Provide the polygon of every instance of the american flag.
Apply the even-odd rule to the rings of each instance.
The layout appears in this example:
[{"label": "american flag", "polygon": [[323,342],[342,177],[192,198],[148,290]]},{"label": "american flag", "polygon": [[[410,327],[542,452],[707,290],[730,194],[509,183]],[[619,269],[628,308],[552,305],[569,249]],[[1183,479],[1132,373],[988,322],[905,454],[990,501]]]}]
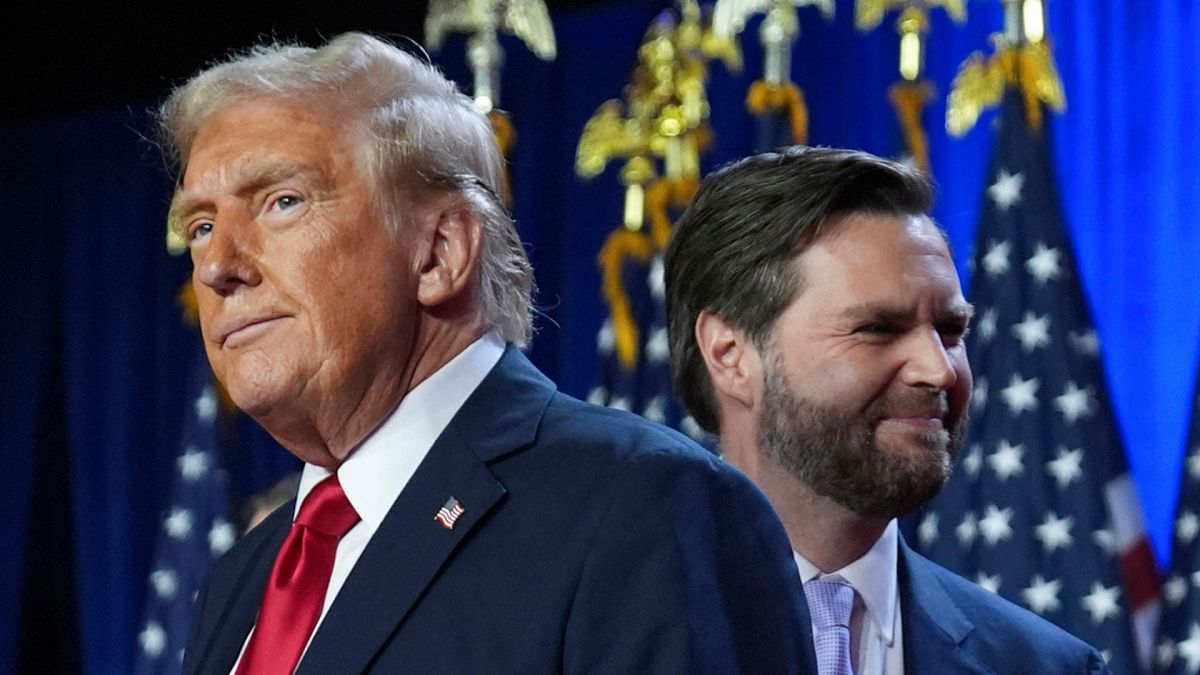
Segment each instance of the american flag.
[{"label": "american flag", "polygon": [[967,350],[975,376],[970,429],[958,467],[943,493],[914,518],[916,547],[941,564],[1053,622],[1100,649],[1115,673],[1136,673],[1148,666],[1157,611],[1157,575],[1141,509],[1107,393],[1099,346],[1057,197],[1047,130],[1031,131],[1019,93],[1010,90],[1005,96],[987,184],[975,251],[973,300],[977,311]]},{"label": "american flag", "polygon": [[1195,405],[1190,429],[1179,501],[1176,514],[1174,545],[1171,570],[1163,586],[1163,613],[1159,636],[1155,651],[1156,671],[1165,675],[1200,674],[1200,536],[1200,425],[1200,373],[1198,373]]},{"label": "american flag", "polygon": [[219,403],[209,366],[202,350],[196,348],[188,376],[188,407],[185,411],[169,506],[164,513],[149,581],[144,623],[139,634],[135,670],[140,675],[176,674],[180,672],[194,600],[212,562],[231,547],[236,538],[236,531],[229,519],[227,477],[221,468],[216,424],[219,410]]},{"label": "american flag", "polygon": [[447,501],[438,511],[433,518],[448,530],[453,529],[456,520],[465,512],[465,508],[455,497],[450,497]]},{"label": "american flag", "polygon": [[[669,346],[666,323],[664,266],[661,254],[653,254],[647,264],[633,256],[625,257],[620,266],[620,291],[627,301],[629,317],[637,328],[635,349],[636,359],[632,365],[622,362],[617,349],[617,321],[613,313],[621,311],[609,303],[610,314],[597,335],[597,348],[600,364],[599,382],[591,390],[588,397],[589,402],[637,413],[650,420],[673,427],[702,442],[711,442],[708,436],[675,398],[669,358]],[[619,235],[635,235],[620,231]]]}]

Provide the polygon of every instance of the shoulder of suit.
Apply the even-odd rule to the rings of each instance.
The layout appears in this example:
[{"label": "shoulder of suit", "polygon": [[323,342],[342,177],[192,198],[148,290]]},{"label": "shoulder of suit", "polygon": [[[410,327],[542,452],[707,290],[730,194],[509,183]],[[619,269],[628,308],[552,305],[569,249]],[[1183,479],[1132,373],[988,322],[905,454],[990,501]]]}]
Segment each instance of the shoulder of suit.
[{"label": "shoulder of suit", "polygon": [[974,623],[976,634],[987,636],[989,640],[1007,644],[1015,655],[1024,644],[1030,647],[1026,654],[1036,653],[1052,660],[1077,660],[1095,651],[1090,645],[1040,616],[987,590],[928,559],[915,554],[927,566],[959,608]]},{"label": "shoulder of suit", "polygon": [[557,425],[568,427],[574,433],[605,443],[609,443],[626,448],[656,448],[662,450],[681,450],[686,455],[695,455],[703,457],[716,457],[712,453],[700,446],[695,440],[676,430],[626,411],[590,404],[557,391],[548,406],[543,424],[552,428]]},{"label": "shoulder of suit", "polygon": [[551,447],[556,461],[605,465],[634,479],[677,481],[693,478],[712,481],[740,491],[749,480],[718,456],[681,432],[625,411],[593,405],[561,393],[555,394],[545,412],[538,434],[537,444]]}]

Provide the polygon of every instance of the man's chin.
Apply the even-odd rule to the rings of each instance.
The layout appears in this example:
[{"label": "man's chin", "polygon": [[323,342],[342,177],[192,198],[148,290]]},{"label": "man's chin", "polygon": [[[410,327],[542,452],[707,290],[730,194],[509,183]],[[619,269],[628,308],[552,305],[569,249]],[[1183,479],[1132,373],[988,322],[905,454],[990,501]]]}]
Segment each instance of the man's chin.
[{"label": "man's chin", "polygon": [[886,482],[876,485],[874,490],[854,490],[833,498],[844,506],[862,516],[880,519],[889,519],[903,516],[914,511],[936,497],[946,483],[946,473],[931,464],[920,467],[908,467],[903,474],[896,473]]},{"label": "man's chin", "polygon": [[860,476],[855,484],[844,489],[840,495],[829,495],[844,506],[860,515],[873,518],[888,519],[906,515],[933,499],[941,491],[949,477],[953,464],[945,431],[934,434],[922,434],[896,439],[880,435],[875,438],[875,466]]},{"label": "man's chin", "polygon": [[293,363],[276,358],[261,349],[238,354],[232,359],[223,359],[214,365],[214,371],[227,390],[231,399],[238,408],[255,419],[268,416],[296,398],[303,389],[303,379]]},{"label": "man's chin", "polygon": [[226,385],[230,398],[238,409],[261,423],[272,416],[288,398],[282,387],[276,386],[264,386],[264,383],[247,384],[234,381]]}]

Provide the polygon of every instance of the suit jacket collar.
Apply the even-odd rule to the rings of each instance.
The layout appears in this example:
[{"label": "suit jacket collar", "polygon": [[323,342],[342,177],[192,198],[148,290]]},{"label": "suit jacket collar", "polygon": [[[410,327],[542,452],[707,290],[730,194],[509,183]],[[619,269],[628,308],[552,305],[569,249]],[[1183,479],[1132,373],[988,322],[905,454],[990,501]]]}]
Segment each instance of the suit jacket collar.
[{"label": "suit jacket collar", "polygon": [[[507,493],[486,464],[531,445],[545,409],[556,390],[552,382],[534,368],[521,352],[510,345],[501,359],[466,402],[436,442],[371,539],[313,637],[296,673],[358,673],[366,669],[458,546]],[[289,529],[292,504],[280,509],[261,527],[266,531],[259,542],[245,542],[247,549],[232,562],[237,573],[228,598],[211,600],[222,603],[215,629],[200,660],[204,672],[229,672],[255,620],[274,559]],[[434,520],[434,515],[453,496],[466,509],[449,530]]]},{"label": "suit jacket collar", "polygon": [[[321,624],[297,670],[299,674],[336,672],[355,673],[365,670],[463,540],[507,493],[485,463],[526,447],[534,440],[544,409],[555,392],[554,384],[538,372],[519,351],[510,346],[501,360],[470,397],[436,442],[370,541]],[[450,530],[433,520],[435,513],[452,497],[466,508]]]},{"label": "suit jacket collar", "polygon": [[943,585],[932,562],[913,551],[901,536],[900,540],[899,577],[905,660],[905,673],[912,675],[949,672],[991,674],[992,670],[977,659],[966,643],[975,626],[959,607]]},{"label": "suit jacket collar", "polygon": [[510,345],[494,369],[481,383],[452,421],[447,431],[453,430],[481,461],[490,462],[529,445],[534,441],[545,410],[556,390],[555,384],[533,366],[520,350]]}]

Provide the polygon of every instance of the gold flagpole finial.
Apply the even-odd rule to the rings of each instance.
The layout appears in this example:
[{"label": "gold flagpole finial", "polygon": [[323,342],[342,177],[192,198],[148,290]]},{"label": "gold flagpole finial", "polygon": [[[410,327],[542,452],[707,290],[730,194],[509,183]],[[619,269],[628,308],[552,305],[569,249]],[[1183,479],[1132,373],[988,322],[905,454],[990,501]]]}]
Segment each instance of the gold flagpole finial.
[{"label": "gold flagpole finial", "polygon": [[941,7],[956,23],[963,23],[966,18],[965,0],[855,0],[855,25],[861,32],[868,32],[878,27],[888,12],[894,9],[900,9],[903,15],[905,10],[914,9],[926,14],[931,9]]},{"label": "gold flagpole finial", "polygon": [[1018,47],[1042,42],[1045,37],[1045,25],[1046,21],[1045,4],[1042,0],[1002,0],[1004,7],[1004,25],[1003,38],[1009,47]]},{"label": "gold flagpole finial", "polygon": [[[590,178],[599,174],[610,161],[619,158],[628,160],[621,181],[636,194],[636,186],[644,186],[658,177],[653,160],[662,160],[662,174],[673,184],[699,179],[699,153],[704,145],[709,108],[706,87],[709,60],[719,59],[732,69],[740,66],[740,51],[734,41],[719,36],[694,0],[682,0],[677,12],[664,11],[652,23],[638,51],[638,61],[623,100],[615,99],[605,102],[587,122],[577,147],[576,172],[580,177]],[[630,203],[640,197],[627,198],[626,226],[636,231],[643,223]]]},{"label": "gold flagpole finial", "polygon": [[764,14],[759,30],[759,38],[764,52],[763,77],[752,84],[747,97],[747,107],[756,117],[785,111],[790,119],[792,142],[807,143],[808,113],[802,90],[791,80],[792,49],[800,34],[799,8],[806,6],[817,6],[827,20],[833,19],[835,11],[835,0],[717,0],[714,6],[712,25],[715,33],[733,39],[745,30],[749,19],[758,14]]},{"label": "gold flagpole finial", "polygon": [[716,34],[733,39],[744,31],[750,18],[758,14],[764,15],[759,31],[760,42],[764,48],[764,68],[763,81],[771,85],[778,86],[790,81],[790,61],[791,49],[800,34],[799,7],[816,5],[827,19],[831,19],[835,12],[834,0],[717,0],[714,6],[712,25]]},{"label": "gold flagpole finial", "polygon": [[878,27],[887,13],[893,9],[901,10],[895,26],[900,38],[900,49],[899,68],[902,76],[906,81],[915,82],[922,79],[926,36],[929,30],[929,11],[941,7],[957,24],[966,20],[965,0],[856,0],[855,25],[861,32],[868,32]]},{"label": "gold flagpole finial", "polygon": [[1042,104],[1060,112],[1066,108],[1065,92],[1054,60],[1047,33],[1044,0],[1000,0],[1005,5],[1004,31],[992,37],[997,51],[990,59],[975,51],[960,67],[948,99],[946,127],[953,136],[963,136],[973,127],[983,111],[999,104],[1007,87],[1017,88],[1025,100],[1026,121],[1034,132],[1042,127]]},{"label": "gold flagpole finial", "polygon": [[425,24],[426,42],[431,50],[436,51],[440,49],[446,36],[451,33],[468,33],[467,58],[472,70],[474,99],[482,111],[489,112],[499,105],[500,87],[500,71],[504,56],[497,34],[504,32],[520,38],[540,59],[553,60],[556,55],[556,43],[547,8],[543,0],[431,0]]},{"label": "gold flagpole finial", "polygon": [[905,159],[924,171],[930,171],[929,143],[923,120],[925,109],[935,94],[934,85],[923,78],[927,36],[930,28],[930,9],[941,7],[955,21],[961,23],[967,18],[964,0],[856,0],[856,27],[863,32],[873,30],[881,24],[885,15],[892,9],[900,10],[895,26],[899,37],[899,71],[901,79],[889,87],[889,98],[896,113],[905,142]]},{"label": "gold flagpole finial", "polygon": [[717,34],[696,0],[680,0],[675,11],[663,11],[651,24],[638,50],[637,64],[622,97],[604,102],[586,123],[576,150],[576,174],[585,179],[599,175],[611,162],[623,160],[619,177],[625,189],[622,225],[611,233],[598,258],[604,277],[604,294],[611,313],[616,351],[624,368],[631,369],[637,366],[640,331],[634,319],[622,275],[622,266],[631,259],[646,264],[666,247],[671,231],[671,210],[684,206],[698,187],[700,172],[699,154],[707,146],[709,107],[706,84],[710,60],[722,60],[730,70],[741,67],[741,54],[736,41]]},{"label": "gold flagpole finial", "polygon": [[[501,67],[505,57],[497,35],[503,32],[519,37],[541,60],[553,60],[556,55],[556,42],[547,7],[543,0],[431,0],[425,23],[426,43],[432,51],[438,51],[449,33],[464,33],[469,34],[466,51],[473,78],[472,93],[476,106],[489,117],[499,149],[504,157],[508,157],[516,141],[516,129],[508,115],[500,109]],[[502,190],[502,197],[506,205],[512,200],[506,170]]]},{"label": "gold flagpole finial", "polygon": [[900,47],[899,70],[905,81],[914,82],[922,79],[925,55],[925,37],[929,29],[929,15],[923,8],[908,7],[901,14],[896,23],[896,27],[900,37]]}]

